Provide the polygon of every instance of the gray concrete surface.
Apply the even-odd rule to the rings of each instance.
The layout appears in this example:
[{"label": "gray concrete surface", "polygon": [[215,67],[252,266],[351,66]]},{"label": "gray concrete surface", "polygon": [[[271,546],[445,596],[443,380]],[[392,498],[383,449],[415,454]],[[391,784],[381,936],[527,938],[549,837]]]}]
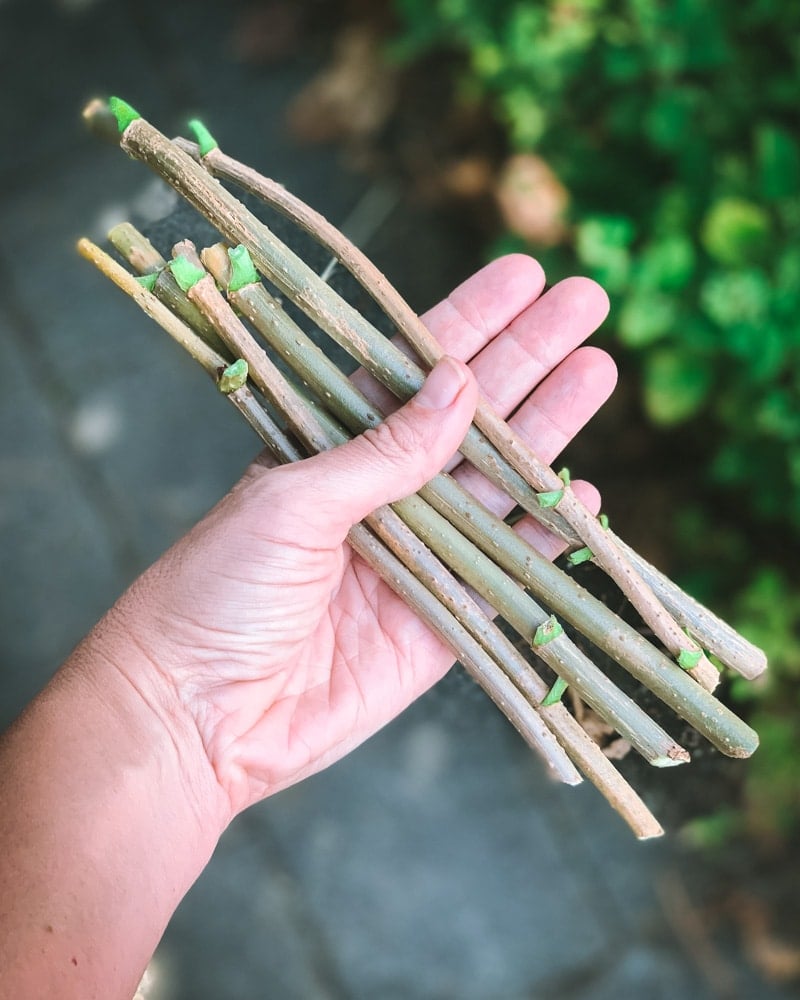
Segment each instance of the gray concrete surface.
[{"label": "gray concrete surface", "polygon": [[[121,296],[76,256],[71,245],[80,233],[101,236],[109,224],[137,211],[157,215],[169,204],[141,168],[83,134],[78,113],[94,93],[120,93],[169,130],[199,110],[229,148],[280,179],[339,222],[360,198],[368,181],[344,169],[334,150],[297,147],[284,127],[284,106],[314,69],[314,58],[297,57],[266,67],[241,66],[231,55],[230,36],[240,4],[0,1],[0,221],[0,725],[8,723],[136,573],[193,523],[232,484],[257,445],[195,368]],[[673,840],[638,846],[592,788],[554,788],[506,723],[457,671],[371,742],[328,771],[264,803],[236,821],[171,923],[154,960],[145,993],[155,1000],[363,1000],[604,1000],[612,998],[710,998],[722,995],[686,950],[660,903],[659,885],[682,864]],[[386,271],[421,309],[465,274],[471,257],[438,219],[404,209],[388,219],[373,247]],[[726,957],[737,985],[727,996],[780,997],[729,948]],[[407,257],[410,231],[423,234],[425,269]]]}]

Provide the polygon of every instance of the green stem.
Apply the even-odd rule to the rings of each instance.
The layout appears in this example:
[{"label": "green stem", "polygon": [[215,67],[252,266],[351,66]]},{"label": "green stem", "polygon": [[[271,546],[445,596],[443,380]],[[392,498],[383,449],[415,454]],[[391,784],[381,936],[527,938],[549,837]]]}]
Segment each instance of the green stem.
[{"label": "green stem", "polygon": [[108,240],[140,275],[157,274],[156,283],[153,288],[153,292],[169,309],[180,317],[220,354],[227,357],[228,351],[208,321],[190,301],[181,289],[167,266],[167,262],[153,245],[130,223],[124,222],[111,229],[108,234]]},{"label": "green stem", "polygon": [[136,278],[92,242],[84,238],[78,242],[77,249],[84,258],[90,261],[106,276],[125,292],[178,343],[216,380],[220,371],[227,367],[229,360],[210,346],[190,327],[171,312],[169,308],[152,293],[137,282]]}]

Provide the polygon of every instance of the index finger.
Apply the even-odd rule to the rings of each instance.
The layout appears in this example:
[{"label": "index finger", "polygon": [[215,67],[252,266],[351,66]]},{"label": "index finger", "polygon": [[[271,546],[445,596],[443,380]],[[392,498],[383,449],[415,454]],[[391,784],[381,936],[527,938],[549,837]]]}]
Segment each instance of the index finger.
[{"label": "index finger", "polygon": [[[541,265],[533,258],[523,254],[510,254],[492,261],[461,284],[441,302],[420,317],[447,354],[467,362],[503,331],[540,296],[545,286],[545,276]],[[362,368],[351,377],[354,383],[382,412],[389,412],[399,405],[395,397]],[[392,341],[412,357],[414,352],[398,334]]]},{"label": "index finger", "polygon": [[441,302],[422,316],[422,320],[446,353],[463,361],[468,361],[504,330],[540,296],[545,286],[545,275],[541,266],[534,258],[521,254],[510,254],[492,261],[461,284]]}]

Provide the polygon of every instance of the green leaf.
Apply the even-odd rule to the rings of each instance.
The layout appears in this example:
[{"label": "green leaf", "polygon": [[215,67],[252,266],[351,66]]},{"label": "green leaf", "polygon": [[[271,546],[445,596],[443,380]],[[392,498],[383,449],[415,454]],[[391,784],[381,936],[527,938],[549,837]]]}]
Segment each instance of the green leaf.
[{"label": "green leaf", "polygon": [[644,119],[644,128],[648,137],[656,148],[671,151],[679,151],[684,145],[686,135],[692,127],[692,117],[698,102],[698,94],[688,88],[663,90],[652,103]]},{"label": "green leaf", "polygon": [[628,346],[638,348],[646,347],[674,330],[677,312],[676,303],[673,299],[654,293],[635,294],[625,302],[620,313],[618,329],[620,340]]},{"label": "green leaf", "polygon": [[554,508],[564,498],[565,489],[562,488],[558,490],[539,492],[536,496],[538,504],[542,509]]},{"label": "green leaf", "polygon": [[570,565],[575,566],[581,565],[583,563],[590,561],[594,558],[594,554],[590,548],[585,546],[570,553],[567,558]]},{"label": "green leaf", "polygon": [[739,266],[760,258],[768,248],[771,234],[770,216],[760,206],[740,198],[724,198],[715,203],[708,212],[702,225],[701,236],[703,244],[710,256],[721,263],[732,266]]},{"label": "green leaf", "polygon": [[680,667],[685,670],[691,670],[697,667],[703,655],[702,650],[681,649],[677,661]]},{"label": "green leaf", "polygon": [[509,126],[514,144],[521,149],[530,149],[537,145],[547,126],[546,109],[527,87],[508,91],[502,95],[501,102],[505,118]]},{"label": "green leaf", "polygon": [[763,197],[770,200],[777,200],[797,193],[800,185],[800,147],[792,134],[781,126],[765,123],[758,127],[756,133],[756,153],[759,170],[759,189]]},{"label": "green leaf", "polygon": [[673,425],[685,421],[699,410],[708,398],[713,382],[711,370],[705,361],[688,356],[676,349],[665,348],[654,351],[646,357],[644,371],[644,405],[649,416],[656,424]]},{"label": "green leaf", "polygon": [[153,291],[159,275],[157,272],[138,276],[134,279],[143,287],[149,291]]},{"label": "green leaf", "polygon": [[752,336],[757,343],[759,336],[759,328],[765,318],[769,308],[771,289],[767,275],[756,269],[712,272],[701,287],[700,295],[701,303],[707,315],[722,327],[749,325],[753,327]]},{"label": "green leaf", "polygon": [[630,218],[619,216],[597,217],[588,218],[579,225],[576,234],[576,249],[580,260],[591,268],[596,279],[610,291],[618,291],[624,288],[630,274],[631,262],[629,247],[634,237],[634,228]]},{"label": "green leaf", "polygon": [[691,241],[685,235],[676,233],[666,235],[649,244],[641,253],[636,265],[636,285],[643,289],[665,291],[682,291],[694,275],[696,261],[696,254]]}]

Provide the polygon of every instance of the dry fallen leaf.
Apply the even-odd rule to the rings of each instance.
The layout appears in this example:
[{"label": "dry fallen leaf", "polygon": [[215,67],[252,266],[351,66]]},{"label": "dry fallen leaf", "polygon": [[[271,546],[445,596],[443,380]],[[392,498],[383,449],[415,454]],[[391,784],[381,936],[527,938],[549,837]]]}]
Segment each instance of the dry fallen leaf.
[{"label": "dry fallen leaf", "polygon": [[301,7],[286,0],[260,0],[255,4],[246,8],[238,14],[230,43],[236,56],[242,62],[260,64],[271,64],[291,57],[302,43],[303,12]]},{"label": "dry fallen leaf", "polygon": [[443,185],[448,194],[461,198],[477,198],[485,194],[490,190],[492,182],[492,165],[487,157],[476,155],[462,157],[450,163],[444,168],[442,176]]},{"label": "dry fallen leaf", "polygon": [[331,62],[301,90],[290,106],[288,113],[289,124],[295,134],[306,141],[325,142],[340,139],[365,139],[375,134],[383,125],[395,106],[397,89],[395,75],[382,56],[382,41],[368,26],[356,25],[343,29],[336,41]]},{"label": "dry fallen leaf", "polygon": [[567,233],[564,216],[569,203],[569,196],[566,189],[546,162],[535,154],[521,153],[512,156],[507,160],[500,174],[495,191],[495,196],[505,223],[509,229],[531,243],[548,246],[559,243]]},{"label": "dry fallen leaf", "polygon": [[574,715],[583,729],[601,748],[605,756],[612,760],[621,760],[625,758],[632,748],[631,744],[621,736],[611,739],[616,733],[615,729],[599,716],[595,711],[585,704],[577,694],[570,691]]}]

